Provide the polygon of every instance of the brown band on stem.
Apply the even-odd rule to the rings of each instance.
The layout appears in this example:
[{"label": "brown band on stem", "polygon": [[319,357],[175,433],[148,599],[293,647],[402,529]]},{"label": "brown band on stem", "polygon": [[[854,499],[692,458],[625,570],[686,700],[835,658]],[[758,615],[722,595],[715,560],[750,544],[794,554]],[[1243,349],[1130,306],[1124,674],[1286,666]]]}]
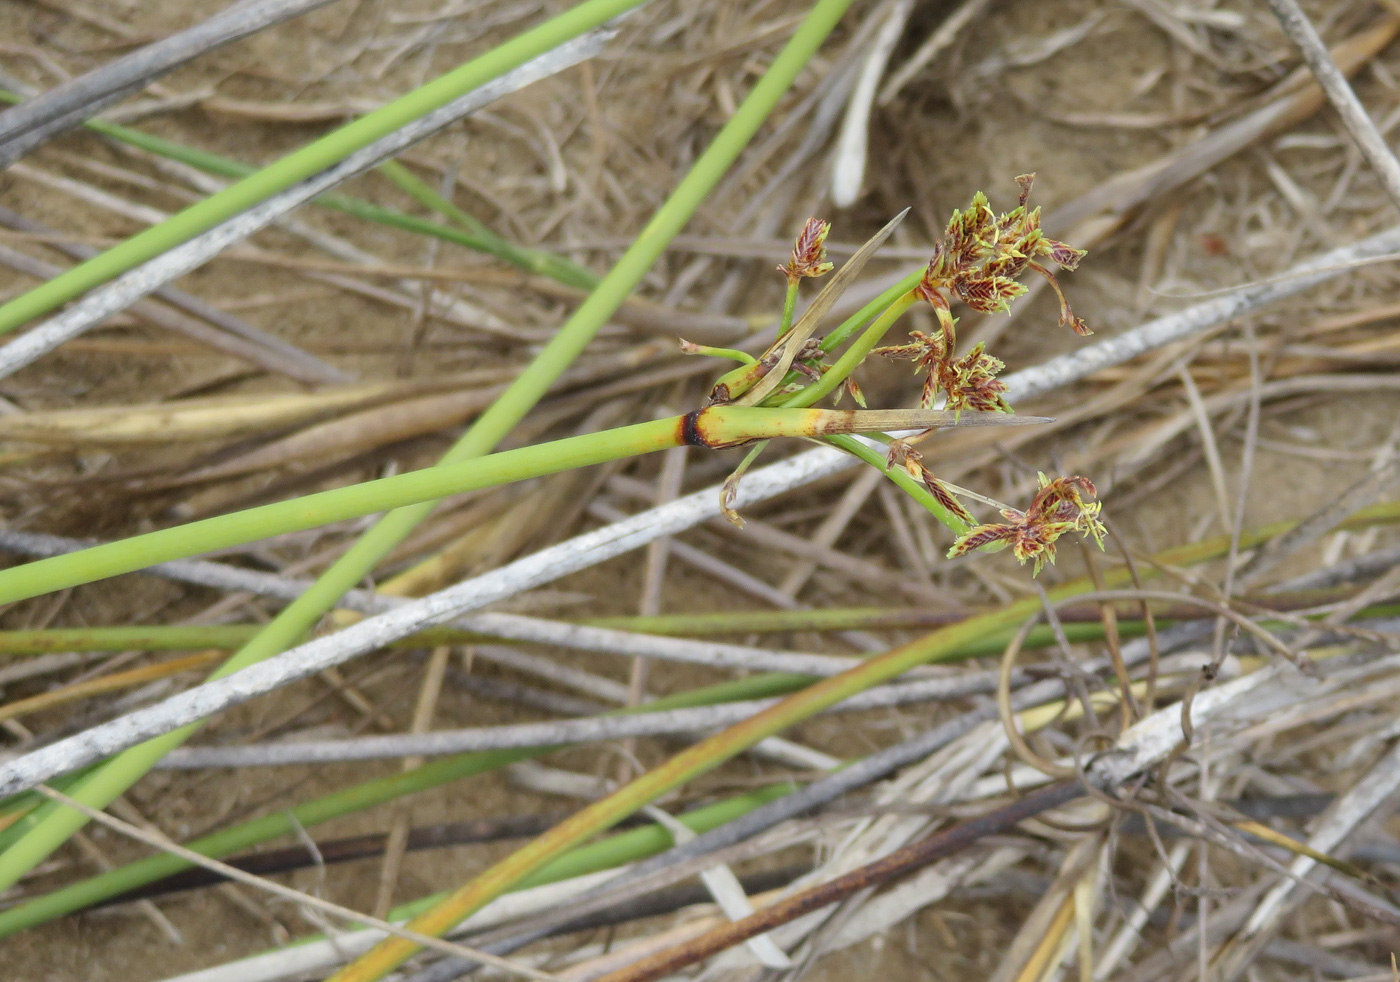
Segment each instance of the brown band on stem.
[{"label": "brown band on stem", "polygon": [[690,446],[707,447],[711,446],[703,437],[700,426],[700,417],[708,410],[702,408],[688,413],[681,417],[680,428],[681,443]]},{"label": "brown band on stem", "polygon": [[816,417],[814,430],[816,435],[840,434],[848,434],[856,431],[855,423],[856,417],[855,410],[821,410],[820,415]]}]

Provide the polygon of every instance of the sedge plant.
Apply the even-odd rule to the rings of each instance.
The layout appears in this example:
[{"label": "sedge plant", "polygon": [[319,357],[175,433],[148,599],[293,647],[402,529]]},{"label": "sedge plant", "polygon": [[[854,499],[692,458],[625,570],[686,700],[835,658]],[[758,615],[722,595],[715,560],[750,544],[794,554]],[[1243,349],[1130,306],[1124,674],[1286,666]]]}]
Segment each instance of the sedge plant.
[{"label": "sedge plant", "polygon": [[[803,322],[836,300],[828,288],[754,366],[760,370],[735,382],[733,372],[714,385],[708,405],[684,414],[480,457],[483,436],[520,417],[543,393],[546,382],[582,347],[575,324],[594,326],[614,308],[606,301],[585,304],[556,339],[533,364],[529,385],[518,381],[484,415],[443,462],[435,467],[239,511],[40,560],[0,572],[0,604],[25,599],[176,559],[410,505],[423,505],[448,496],[685,445],[721,449],[782,437],[824,440],[872,463],[881,462],[891,479],[922,502],[959,536],[949,553],[953,559],[975,549],[991,551],[1010,546],[1020,563],[1035,559],[1035,571],[1054,559],[1054,540],[1073,530],[1102,540],[1092,482],[1080,476],[1047,479],[1025,512],[937,480],[909,439],[888,439],[884,456],[848,435],[910,428],[926,431],[954,425],[1011,425],[1040,421],[1014,414],[1001,395],[1006,386],[995,377],[1004,365],[977,346],[961,358],[955,357],[955,323],[941,290],[950,287],[983,310],[1001,310],[1025,288],[1008,273],[1032,268],[1053,280],[1053,274],[1021,252],[1063,252],[1070,248],[1040,235],[1037,209],[1027,211],[1024,202],[1010,213],[995,216],[979,193],[968,212],[979,209],[977,225],[963,212],[955,213],[948,236],[913,287],[902,292],[853,339],[833,365],[825,364],[826,349]],[[871,354],[905,357],[911,347],[919,349],[918,368],[928,374],[918,410],[822,410],[812,405],[837,390],[852,391],[850,374]],[[942,335],[934,340],[914,331],[914,345],[876,346],[901,316],[918,301],[928,301],[943,322]],[[958,499],[960,495],[999,505],[1006,522],[979,525]],[[1088,331],[1065,303],[1061,319],[1083,334]],[[985,288],[1001,291],[995,300],[976,299]],[[943,408],[931,408],[939,390],[946,396]],[[955,245],[960,258],[954,263],[945,258]],[[976,239],[961,230],[983,228]],[[870,304],[850,320],[866,316]]]},{"label": "sedge plant", "polygon": [[[1020,289],[1014,274],[1029,268],[1054,278],[1031,257],[1081,254],[1040,234],[1037,211],[1026,206],[1031,181],[1026,177],[1017,209],[997,217],[979,194],[967,211],[957,213],[916,286],[895,298],[852,342],[832,366],[824,364],[822,344],[813,335],[819,318],[892,228],[892,222],[850,261],[756,365],[763,370],[728,386],[716,385],[709,406],[675,417],[476,459],[499,424],[512,425],[558,372],[527,373],[476,423],[441,466],[206,520],[54,558],[0,573],[0,602],[21,599],[183,556],[391,508],[392,512],[215,674],[219,676],[271,656],[292,644],[426,514],[433,501],[450,494],[685,444],[717,448],[787,436],[826,438],[876,464],[875,450],[842,437],[852,433],[963,424],[1020,421],[1000,397],[999,362],[976,349],[965,359],[954,358],[954,324],[941,290],[950,289],[987,309],[1004,309]],[[1085,500],[1093,485],[1081,477],[1046,479],[1030,510],[1002,509],[1007,524],[975,525],[950,486],[937,480],[906,441],[895,440],[885,459],[893,479],[960,535],[951,553],[1010,545],[1020,560],[1053,561],[1055,540],[1070,530],[1101,537],[1096,504]],[[839,387],[850,390],[850,375],[906,310],[920,299],[933,305],[944,325],[943,347],[920,361],[947,392],[948,408],[932,409],[928,385],[920,410],[834,411],[810,407]],[[89,805],[105,805],[198,728],[194,723],[125,752],[81,780],[74,794]],[[0,855],[0,883],[13,882],[84,823],[77,811],[46,805],[22,821],[23,835]],[[587,336],[567,326],[536,362],[561,371]],[[791,267],[822,274],[823,235],[803,231]],[[570,323],[603,305],[598,291]],[[618,268],[640,275],[641,267],[624,257]],[[1079,327],[1066,305],[1064,318]]]},{"label": "sedge plant", "polygon": [[[928,374],[919,411],[929,412],[941,392],[949,418],[1011,416],[997,373],[1004,367],[978,345],[959,358],[949,293],[977,310],[1001,311],[1027,290],[1017,277],[1028,270],[1048,278],[1061,298],[1061,322],[1083,335],[1090,331],[1072,312],[1044,258],[1064,269],[1076,268],[1084,253],[1042,234],[1038,211],[1028,204],[1033,177],[1018,178],[1021,192],[1017,207],[998,216],[980,192],[965,211],[955,212],[917,283],[892,301],[830,366],[814,333],[821,310],[832,303],[831,286],[817,297],[807,315],[789,327],[759,359],[743,365],[711,389],[711,405],[682,416],[681,439],[688,444],[712,445],[703,423],[714,410],[751,408],[761,412],[803,411],[839,389],[850,391],[847,379],[870,353],[908,357],[909,345],[878,347],[879,341],[914,303],[928,302],[939,320],[939,335],[913,337],[918,367]],[[918,643],[895,649],[831,679],[820,681],[745,721],[693,747],[560,824],[411,921],[412,930],[439,935],[547,863],[666,792],[710,770],[745,748],[847,697],[929,660],[934,654]],[[1091,538],[1102,547],[1103,529],[1092,483],[1081,476],[1041,477],[1040,488],[1026,510],[1000,506],[1002,522],[978,524],[957,498],[970,493],[937,480],[908,439],[893,439],[881,463],[887,471],[920,486],[920,498],[938,504],[930,510],[958,532],[949,557],[1010,547],[1020,563],[1033,562],[1035,574],[1055,558],[1055,541],[1071,531]],[[416,950],[413,943],[390,938],[334,976],[335,982],[369,982],[383,977]],[[810,222],[799,237],[792,264],[823,274],[825,230],[814,233]],[[988,616],[1003,631],[1025,614],[1028,600]],[[862,258],[877,246],[892,224],[856,255]],[[857,420],[867,411],[848,411],[842,417]],[[753,431],[746,442],[768,438]]]},{"label": "sedge plant", "polygon": [[[824,243],[830,225],[813,220],[802,230],[784,274],[789,283],[778,338],[768,352],[714,385],[710,405],[682,416],[473,460],[495,443],[547,389],[636,282],[749,137],[845,6],[838,0],[820,4],[641,237],[524,375],[489,409],[439,467],[156,532],[0,573],[0,602],[21,599],[187,555],[386,509],[399,509],[382,521],[305,593],[216,673],[221,675],[270,656],[292,644],[426,514],[433,501],[450,494],[683,444],[716,448],[786,436],[829,439],[869,461],[872,450],[841,435],[911,427],[923,429],[1011,414],[995,376],[1002,364],[977,347],[959,359],[955,354],[956,334],[945,290],[978,310],[1002,310],[1025,289],[1016,276],[1030,269],[1056,282],[1039,258],[1073,269],[1083,253],[1042,235],[1038,210],[1027,207],[1031,177],[1022,178],[1018,207],[998,217],[981,194],[953,217],[924,272],[870,321],[831,366],[823,361],[829,346],[814,336],[821,317],[892,228],[892,222],[848,263],[795,324],[792,319],[799,282],[828,273]],[[1001,509],[1007,522],[976,526],[950,486],[936,479],[909,442],[895,439],[884,458],[893,478],[960,535],[949,554],[1010,546],[1020,561],[1053,562],[1055,540],[1070,530],[1101,537],[1091,482],[1079,477],[1047,479],[1028,510]],[[942,333],[931,339],[916,334],[913,349],[928,378],[919,410],[834,412],[810,408],[827,395],[843,390],[864,402],[851,374],[871,352],[904,356],[912,346],[876,347],[905,311],[922,300],[937,313]],[[69,809],[45,807],[26,820],[24,832],[0,857],[0,884],[12,883],[81,826],[83,817]],[[133,749],[80,781],[75,795],[89,805],[105,805],[194,730],[193,725]],[[1062,321],[1087,334],[1062,295]],[[946,409],[931,408],[937,389],[946,395]],[[39,288],[30,306],[57,292]],[[842,327],[841,341],[858,329]]]}]

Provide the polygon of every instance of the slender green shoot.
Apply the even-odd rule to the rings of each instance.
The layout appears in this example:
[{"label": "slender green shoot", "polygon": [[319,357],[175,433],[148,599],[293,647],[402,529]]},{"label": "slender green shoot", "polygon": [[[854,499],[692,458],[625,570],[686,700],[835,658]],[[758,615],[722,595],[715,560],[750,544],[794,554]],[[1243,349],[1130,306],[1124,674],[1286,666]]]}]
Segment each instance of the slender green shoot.
[{"label": "slender green shoot", "polygon": [[798,294],[799,281],[788,283],[786,288],[784,302],[777,335],[780,339],[790,330],[793,322]]},{"label": "slender green shoot", "polygon": [[597,286],[602,279],[585,268],[564,258],[545,252],[521,247],[498,235],[482,223],[458,207],[420,179],[399,161],[389,160],[379,166],[378,171],[420,204],[458,224],[469,234],[482,243],[482,250],[526,271],[548,276],[566,285],[587,290]]},{"label": "slender green shoot", "polygon": [[[16,601],[134,571],[163,562],[406,506],[428,504],[448,496],[690,444],[718,449],[773,438],[812,438],[852,432],[878,433],[891,428],[954,425],[953,414],[929,409],[845,412],[811,409],[714,406],[700,411],[515,449],[475,459],[456,459],[428,468],[277,502],[127,538],[0,571],[0,604]],[[977,421],[1016,423],[1015,417]]]},{"label": "slender green shoot", "polygon": [[[565,285],[581,289],[592,288],[600,279],[584,267],[547,251],[520,246],[505,239],[465,212],[448,203],[449,213],[439,204],[444,200],[405,169],[409,179],[427,191],[412,195],[421,202],[434,201],[429,207],[446,215],[463,226],[444,225],[345,194],[327,193],[312,200],[314,204],[373,223],[443,240],[499,259],[525,271],[550,277]],[[84,124],[86,128],[115,141],[214,175],[234,179],[242,179],[257,172],[258,168],[237,160],[181,144],[129,127],[93,118]],[[0,88],[0,101],[15,103],[23,100],[16,94]],[[395,161],[387,161],[377,169],[384,171],[398,165]]]}]

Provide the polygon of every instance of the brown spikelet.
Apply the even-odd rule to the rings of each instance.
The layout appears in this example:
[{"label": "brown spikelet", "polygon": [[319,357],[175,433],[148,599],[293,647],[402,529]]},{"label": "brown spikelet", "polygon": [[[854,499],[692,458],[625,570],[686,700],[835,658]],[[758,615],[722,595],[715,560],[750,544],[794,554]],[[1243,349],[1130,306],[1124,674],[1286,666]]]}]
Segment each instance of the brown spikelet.
[{"label": "brown spikelet", "polygon": [[947,554],[948,558],[959,558],[971,552],[991,546],[998,543],[1004,543],[1010,540],[1015,533],[1010,525],[996,524],[977,525],[958,538]]},{"label": "brown spikelet", "polygon": [[794,284],[804,278],[813,278],[822,276],[834,269],[834,264],[826,260],[825,242],[831,227],[830,223],[816,218],[809,218],[796,239],[789,263],[777,269],[787,277],[789,284]]},{"label": "brown spikelet", "polygon": [[976,525],[976,520],[954,495],[949,487],[933,475],[927,468],[922,468],[922,475],[923,483],[942,507],[967,525],[972,526]]},{"label": "brown spikelet", "polygon": [[1020,563],[1033,562],[1033,575],[1038,574],[1045,564],[1055,562],[1055,540],[1070,532],[1076,532],[1094,539],[1102,550],[1105,530],[1099,517],[1101,502],[1085,502],[1084,495],[1095,495],[1094,485],[1086,478],[1074,476],[1049,479],[1042,472],[1039,476],[1039,489],[1025,513],[1009,509],[1002,512],[1007,522],[977,526],[960,537],[948,553],[949,558],[957,558],[972,551],[1000,543],[1009,544]]}]

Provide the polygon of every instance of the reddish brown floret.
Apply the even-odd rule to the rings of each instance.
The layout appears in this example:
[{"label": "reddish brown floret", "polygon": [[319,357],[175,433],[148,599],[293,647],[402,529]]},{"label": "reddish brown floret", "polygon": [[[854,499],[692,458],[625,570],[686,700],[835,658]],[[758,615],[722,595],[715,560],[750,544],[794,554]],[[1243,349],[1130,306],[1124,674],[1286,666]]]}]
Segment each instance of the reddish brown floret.
[{"label": "reddish brown floret", "polygon": [[777,269],[787,277],[790,284],[794,284],[804,278],[822,276],[834,269],[834,264],[826,260],[825,242],[831,227],[830,223],[816,218],[809,218],[796,239],[789,263]]},{"label": "reddish brown floret", "polygon": [[1007,386],[995,377],[1004,367],[1004,363],[992,356],[985,354],[983,344],[979,342],[961,359],[940,364],[939,383],[947,394],[947,409],[959,412],[964,409],[989,412],[1013,412],[1003,395]]},{"label": "reddish brown floret", "polygon": [[1086,478],[1075,476],[1049,479],[1042,473],[1039,477],[1040,487],[1025,512],[1005,508],[1002,513],[1007,522],[978,525],[959,538],[948,553],[949,558],[957,558],[979,549],[1009,545],[1020,563],[1034,561],[1033,575],[1038,574],[1045,564],[1055,562],[1055,540],[1069,532],[1076,531],[1093,538],[1103,548],[1104,527],[1098,517],[1101,507],[1099,502],[1085,502],[1084,495],[1095,495],[1094,485]]}]

